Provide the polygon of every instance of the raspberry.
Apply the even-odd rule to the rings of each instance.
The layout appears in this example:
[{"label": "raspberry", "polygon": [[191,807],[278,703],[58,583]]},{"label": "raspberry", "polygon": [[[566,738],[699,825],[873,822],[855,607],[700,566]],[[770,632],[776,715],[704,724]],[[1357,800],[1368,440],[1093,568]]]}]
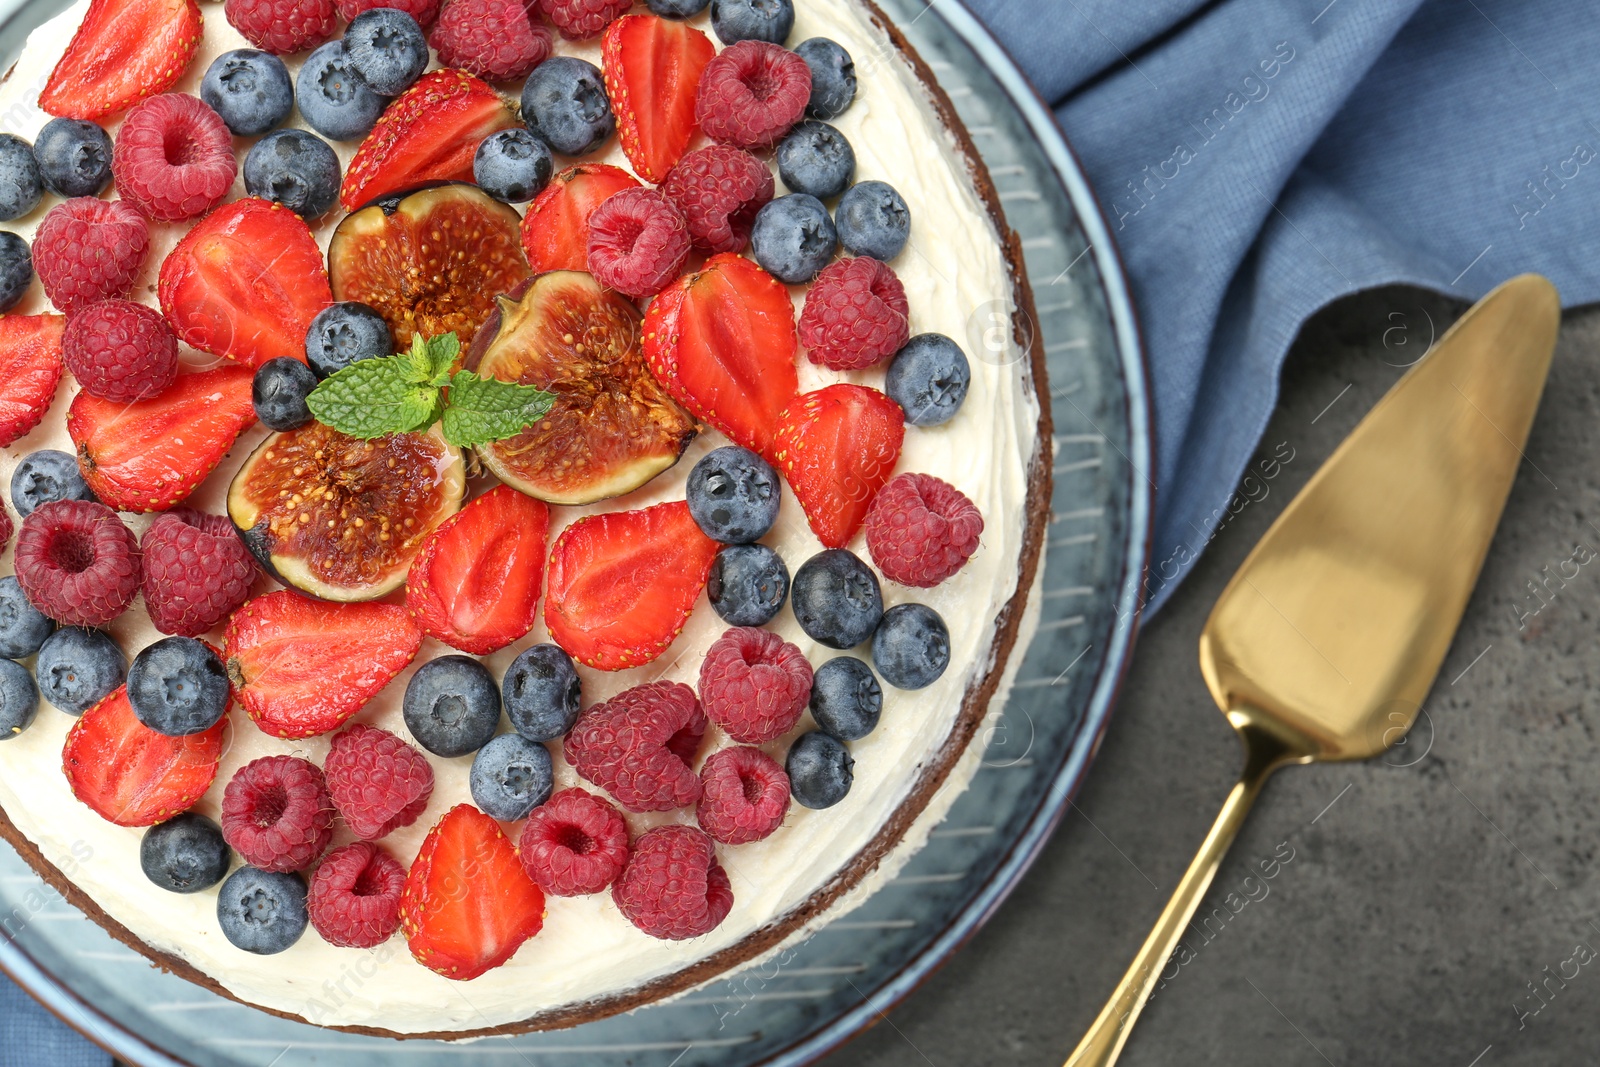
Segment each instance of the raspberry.
[{"label": "raspberry", "polygon": [[[330,38],[338,28],[333,0],[225,0],[224,13],[228,22],[254,46],[277,55],[286,55],[312,47]],[[375,3],[365,6],[397,6]]]},{"label": "raspberry", "polygon": [[362,840],[331,851],[310,878],[307,907],[311,924],[328,943],[340,947],[371,948],[390,938],[400,926],[400,902],[407,875],[406,868],[382,847]]},{"label": "raspberry", "polygon": [[534,22],[522,0],[450,0],[441,13],[429,39],[443,65],[462,68],[489,80],[508,81],[524,78],[552,53],[552,38],[547,28]]},{"label": "raspberry", "polygon": [[803,58],[779,45],[757,40],[742,40],[715,56],[704,70],[697,93],[696,117],[703,131],[714,140],[746,148],[765,147],[776,143],[802,116],[811,94],[811,71]]},{"label": "raspberry", "polygon": [[398,9],[412,16],[422,28],[427,29],[439,15],[441,0],[336,0],[337,13],[348,22],[366,10],[379,7],[388,7]]},{"label": "raspberry", "polygon": [[597,36],[612,22],[632,7],[632,0],[538,0],[539,7],[550,22],[569,40],[581,40]]},{"label": "raspberry", "polygon": [[895,354],[909,339],[909,305],[903,285],[889,266],[869,257],[845,258],[824,269],[807,295],[799,323],[799,336],[811,362],[839,370],[857,370],[872,366]]},{"label": "raspberry", "polygon": [[772,758],[755,747],[739,746],[718,751],[706,760],[701,772],[703,791],[697,810],[698,823],[714,840],[731,845],[743,844],[763,839],[772,833],[782,822],[790,801],[790,783],[784,769]]},{"label": "raspberry", "polygon": [[14,555],[14,572],[27,599],[42,612],[64,625],[99,627],[111,621],[125,610],[140,586],[140,551],[134,536],[111,508],[94,501],[62,500],[42,504],[24,519]]},{"label": "raspberry", "polygon": [[346,823],[360,839],[375,840],[416,821],[425,809],[434,787],[433,769],[424,755],[398,736],[380,728],[357,723],[335,736],[323,766],[331,799]]},{"label": "raspberry", "polygon": [[331,841],[334,809],[322,771],[305,759],[287,755],[258,758],[238,770],[223,792],[221,823],[225,840],[249,864],[270,872],[300,871],[319,857]]},{"label": "raspberry", "polygon": [[648,935],[666,940],[682,940],[703,935],[718,926],[732,908],[733,896],[727,874],[716,861],[714,841],[703,831],[684,825],[667,825],[651,830],[639,838],[624,870],[611,889],[614,901],[627,919]]},{"label": "raspberry", "polygon": [[564,741],[565,758],[582,777],[608,790],[623,807],[635,812],[668,810],[696,803],[700,795],[700,780],[688,766],[706,730],[706,718],[692,689],[679,682],[653,682],[630,689],[583,711]]},{"label": "raspberry", "polygon": [[672,203],[658,191],[646,188],[631,188],[613,194],[594,211],[589,221],[588,264],[591,273],[603,284],[635,298],[656,295],[676,278],[692,246],[684,217]]},{"label": "raspberry", "polygon": [[699,693],[706,715],[736,741],[746,744],[760,744],[782,735],[794,726],[808,702],[813,671],[801,651],[774,633],[757,627],[736,627],[728,630],[710,646],[700,668]]},{"label": "raspberry", "polygon": [[887,578],[905,586],[924,588],[935,586],[957,572],[976,550],[985,524],[976,506],[956,488],[933,476],[906,472],[890,480],[876,495],[864,519],[866,543],[876,566]]},{"label": "raspberry", "polygon": [[14,531],[14,527],[8,511],[0,503],[0,552],[3,552],[8,545]]},{"label": "raspberry", "polygon": [[686,154],[668,174],[660,189],[685,217],[694,246],[710,253],[739,253],[748,245],[755,214],[773,198],[776,187],[770,169],[752,154],[732,146],[713,145]]},{"label": "raspberry", "polygon": [[126,403],[157,396],[175,381],[178,369],[177,339],[159,312],[128,300],[113,298],[79,308],[68,317],[62,340],[64,361],[85,393],[107,400]]},{"label": "raspberry", "polygon": [[253,559],[227,517],[205,514],[182,507],[159,515],[144,534],[141,544],[143,578],[142,589],[151,623],[162,633],[197,637],[219,624],[246,601],[257,571]]},{"label": "raspberry", "polygon": [[533,810],[520,835],[519,855],[527,875],[547,893],[558,896],[573,896],[600,892],[614,881],[628,859],[628,828],[620,812],[604,800],[578,787],[562,790]]},{"label": "raspberry", "polygon": [[130,202],[105,201],[92,197],[71,198],[51,209],[39,225],[33,244],[33,265],[51,302],[65,313],[97,300],[128,295],[148,254],[150,241],[146,222]]},{"label": "raspberry", "polygon": [[147,99],[128,112],[113,148],[112,171],[119,194],[149,218],[161,221],[180,221],[195,218],[219,203],[232,186],[237,169],[229,132],[221,117],[198,97],[177,93],[166,93]]}]

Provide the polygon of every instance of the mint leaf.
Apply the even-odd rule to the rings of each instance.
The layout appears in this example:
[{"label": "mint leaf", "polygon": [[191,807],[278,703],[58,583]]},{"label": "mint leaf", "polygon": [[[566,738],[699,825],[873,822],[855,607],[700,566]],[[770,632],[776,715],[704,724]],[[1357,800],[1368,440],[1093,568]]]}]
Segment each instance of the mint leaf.
[{"label": "mint leaf", "polygon": [[427,346],[430,371],[428,382],[437,388],[449,385],[456,360],[460,353],[460,343],[454,331],[429,339]]},{"label": "mint leaf", "polygon": [[318,385],[307,398],[308,407],[318,421],[352,437],[368,439],[426,428],[440,417],[440,389],[416,380],[414,352],[402,355],[365,359],[335,373]]},{"label": "mint leaf", "polygon": [[412,345],[409,351],[398,354],[396,358],[404,361],[406,381],[419,386],[433,385],[432,380],[434,376],[431,356],[428,345],[424,338],[419,333],[414,335]]},{"label": "mint leaf", "polygon": [[443,432],[447,441],[461,447],[483,444],[513,436],[544,417],[552,407],[555,396],[536,387],[481,377],[470,371],[460,371],[450,378],[449,402],[444,411]]}]

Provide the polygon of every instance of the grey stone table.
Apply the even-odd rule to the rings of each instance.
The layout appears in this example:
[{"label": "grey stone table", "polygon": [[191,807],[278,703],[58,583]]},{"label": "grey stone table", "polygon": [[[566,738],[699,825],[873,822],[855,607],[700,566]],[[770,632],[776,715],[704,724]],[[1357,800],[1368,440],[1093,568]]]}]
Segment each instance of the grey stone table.
[{"label": "grey stone table", "polygon": [[[1287,768],[1269,784],[1201,910],[1217,917],[1189,937],[1190,955],[1152,999],[1121,1060],[1123,1065],[1496,1067],[1600,1062],[1600,525],[1600,309],[1568,313],[1532,440],[1475,594],[1417,727],[1404,745],[1375,762]],[[1122,699],[1082,793],[1040,859],[996,917],[952,961],[871,1030],[825,1061],[831,1067],[1058,1066],[1099,1010],[1208,828],[1238,770],[1237,741],[1207,694],[1196,664],[1196,640],[1215,596],[1271,521],[1339,441],[1464,306],[1408,289],[1380,289],[1333,305],[1307,325],[1287,360],[1280,402],[1258,456],[1292,455],[1272,479],[1250,483],[1236,516],[1214,539],[1190,580],[1142,633]]]}]

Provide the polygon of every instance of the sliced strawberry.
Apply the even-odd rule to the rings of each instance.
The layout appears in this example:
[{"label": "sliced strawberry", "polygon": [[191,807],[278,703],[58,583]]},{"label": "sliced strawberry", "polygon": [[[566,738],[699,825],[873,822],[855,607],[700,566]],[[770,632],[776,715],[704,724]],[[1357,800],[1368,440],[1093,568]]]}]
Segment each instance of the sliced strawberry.
[{"label": "sliced strawberry", "polygon": [[86,483],[99,499],[117,510],[138,512],[163,511],[183,501],[210,474],[240,434],[257,421],[251,396],[253,372],[245,367],[225,365],[206,371],[180,373],[174,384],[158,397],[130,404],[103,400],[80,391],[74,398],[67,413],[67,430],[76,447],[79,464]]},{"label": "sliced strawberry", "polygon": [[464,802],[449,810],[428,833],[411,866],[401,898],[401,924],[414,959],[431,970],[452,979],[467,981],[503,964],[542,927],[545,909],[544,893],[525,873],[514,846],[495,820]]},{"label": "sliced strawberry", "polygon": [[602,670],[621,670],[653,661],[675,640],[707,580],[719,545],[701,532],[683,501],[673,501],[640,510],[586,516],[569,525],[557,539],[551,553],[544,620],[553,640],[581,663]]},{"label": "sliced strawberry", "polygon": [[7,447],[31,431],[42,420],[54,397],[63,370],[62,343],[65,316],[52,314],[0,316],[0,447]]},{"label": "sliced strawberry", "polygon": [[67,49],[54,68],[38,100],[41,108],[52,115],[93,120],[127,109],[143,98],[169,89],[183,74],[197,51],[203,20],[196,0],[93,0]]},{"label": "sliced strawberry", "polygon": [[340,195],[341,205],[349,212],[385,194],[435,180],[473,181],[473,159],[479,143],[492,133],[519,125],[516,118],[498,94],[485,82],[461,70],[446,68],[429,72],[391,102],[358,149],[347,169]]},{"label": "sliced strawberry", "polygon": [[605,82],[615,116],[621,145],[634,170],[649,183],[659,184],[683,154],[699,128],[696,118],[696,95],[702,73],[717,51],[707,34],[684,23],[642,14],[625,16],[610,25],[604,36],[603,63]]},{"label": "sliced strawberry", "polygon": [[191,229],[164,260],[159,275],[159,299],[164,315],[180,339],[202,351],[232,359],[254,369],[272,358],[289,357],[304,361],[305,334],[313,317],[333,301],[321,252],[307,224],[291,210],[263,199],[247,198],[219,208]]},{"label": "sliced strawberry", "polygon": [[713,256],[698,273],[685,274],[652,302],[645,319],[644,352],[653,372],[679,403],[738,443],[770,458],[778,418],[799,389],[795,361],[797,342],[793,304],[787,288],[752,261],[731,253]]},{"label": "sliced strawberry", "polygon": [[521,225],[522,244],[534,274],[557,270],[587,271],[587,254],[590,216],[598,206],[616,192],[641,186],[635,178],[620,168],[606,164],[592,163],[573,166],[556,175],[528,208]]},{"label": "sliced strawberry", "polygon": [[891,476],[899,457],[904,435],[903,410],[879,390],[852,384],[838,384],[800,395],[783,414],[777,429],[774,461],[783,472],[814,533],[826,547],[843,547],[859,529],[874,497]]},{"label": "sliced strawberry", "polygon": [[176,737],[163,735],[139,722],[121,686],[85,712],[70,729],[63,750],[63,770],[74,795],[108,821],[124,827],[150,826],[190,808],[211,786],[222,754],[226,717],[202,733]]},{"label": "sliced strawberry", "polygon": [[372,602],[344,604],[316,601],[286,589],[252,599],[232,615],[225,630],[223,658],[239,702],[263,732],[290,740],[333,731],[359,710],[415,658],[423,636],[403,607]]}]

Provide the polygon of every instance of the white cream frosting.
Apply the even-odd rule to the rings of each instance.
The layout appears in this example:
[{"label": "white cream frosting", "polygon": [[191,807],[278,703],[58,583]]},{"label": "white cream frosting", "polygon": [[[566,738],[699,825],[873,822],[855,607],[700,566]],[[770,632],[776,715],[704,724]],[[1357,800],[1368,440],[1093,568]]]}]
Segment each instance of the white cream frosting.
[{"label": "white cream frosting", "polygon": [[[881,725],[852,746],[856,779],[844,802],[819,812],[792,805],[783,825],[763,842],[717,849],[735,892],[732,913],[714,932],[684,943],[654,940],[629,925],[606,895],[550,899],[544,928],[505,965],[469,982],[450,981],[413,962],[400,935],[369,952],[331,947],[311,931],[282,954],[258,958],[232,947],[217,927],[214,890],[187,896],[163,892],[142,876],[137,855],[143,830],[115,827],[73,798],[60,768],[63,740],[74,719],[46,705],[29,731],[0,745],[0,804],[14,824],[111,916],[153,947],[181,957],[242,999],[324,1024],[371,1026],[404,1033],[479,1029],[623,992],[727,948],[802,904],[871,841],[941,751],[969,688],[990,670],[996,616],[1016,590],[1024,535],[1028,468],[1037,448],[1038,408],[1020,352],[972,358],[972,385],[962,413],[942,427],[908,428],[898,470],[932,473],[954,484],[977,504],[986,521],[981,549],[960,573],[933,590],[911,590],[884,582],[886,604],[920,600],[938,610],[951,630],[951,668],[932,687],[912,693],[886,687]],[[827,35],[856,57],[861,85],[855,105],[835,122],[857,151],[859,180],[884,179],[903,193],[914,217],[910,246],[893,264],[911,298],[912,332],[938,331],[966,344],[969,318],[1013,297],[1001,246],[964,158],[911,67],[855,0],[799,0],[793,41]],[[37,108],[37,95],[88,6],[81,2],[35,31],[0,93],[0,130],[32,139],[48,117]],[[694,685],[704,651],[725,627],[702,597],[682,635],[656,663],[613,675],[582,668],[585,706],[643,682],[667,677]],[[980,766],[979,746],[970,746],[923,815],[890,856],[812,928],[860,903],[908,859]],[[241,765],[264,754],[291,753],[321,762],[327,738],[290,742],[266,736],[235,708],[229,743],[214,785],[196,809],[215,818],[223,787]],[[433,823],[452,805],[469,800],[469,758],[432,758],[437,786],[424,817],[382,843],[408,863]],[[695,460],[725,440],[707,428],[676,467],[630,496],[585,508],[554,508],[551,535],[585,513],[645,506],[683,496],[683,480]],[[74,384],[66,374],[43,424],[0,454],[0,487],[23,455],[40,448],[74,449],[63,424]],[[219,4],[207,3],[201,49],[176,89],[193,93],[214,56],[247,43],[226,23]],[[787,492],[777,525],[765,540],[794,568],[821,548]],[[245,435],[188,503],[219,514],[232,471],[266,433],[258,427]],[[356,716],[409,738],[399,709],[409,669]],[[151,255],[134,297],[154,306],[158,265],[185,227],[154,225]],[[130,656],[158,636],[138,603],[110,627]],[[786,607],[770,627],[801,648],[815,666],[838,654],[809,640]],[[841,376],[801,359],[803,390],[846,379],[882,386],[882,369]],[[485,659],[498,677],[520,649],[547,638],[542,623],[525,640]],[[628,818],[635,833],[664,822],[693,822],[693,810]],[[1032,608],[993,708],[998,709],[1037,616]],[[33,213],[6,226],[28,238],[56,199],[49,195]],[[36,281],[16,313],[50,310]],[[555,746],[557,788],[581,784]],[[780,760],[793,736],[813,726],[806,715],[794,733],[763,747]],[[558,49],[598,61],[598,46],[560,43]],[[323,247],[339,217],[337,210],[314,228]],[[701,754],[730,743],[712,726]],[[417,662],[452,651],[429,639]],[[601,159],[626,166],[615,140]],[[204,366],[209,357],[184,349],[185,362]],[[0,556],[0,573],[11,573],[10,549]],[[346,164],[355,145],[336,145]],[[334,844],[351,840],[341,825]],[[148,519],[129,518],[138,533]]]}]

